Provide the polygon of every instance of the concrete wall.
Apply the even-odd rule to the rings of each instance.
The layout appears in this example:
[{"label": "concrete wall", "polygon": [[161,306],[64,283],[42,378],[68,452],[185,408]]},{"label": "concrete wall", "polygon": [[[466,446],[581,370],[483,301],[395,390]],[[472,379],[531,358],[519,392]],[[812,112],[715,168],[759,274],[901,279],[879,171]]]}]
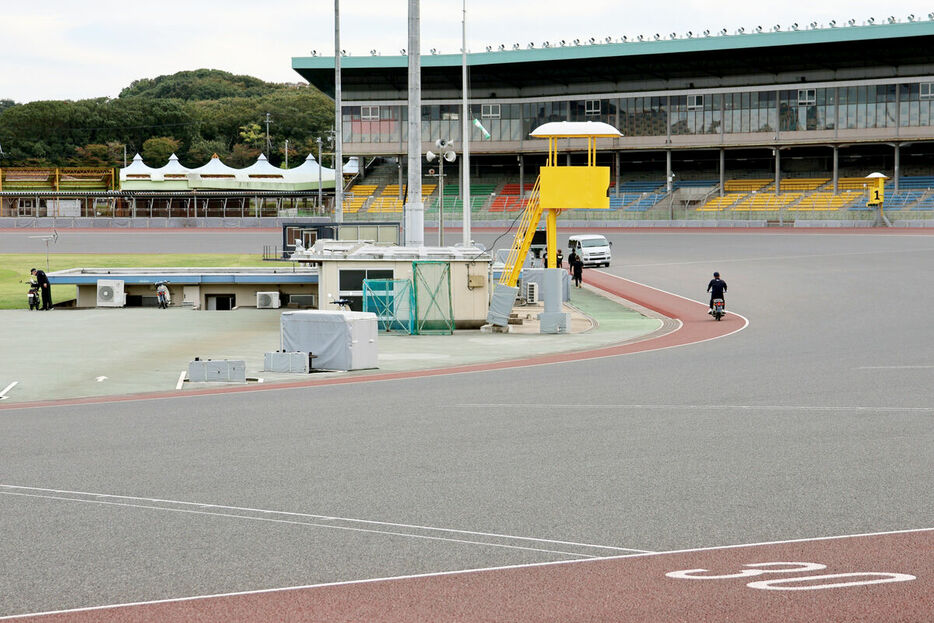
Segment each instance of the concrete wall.
[{"label": "concrete wall", "polygon": [[[283,308],[285,304],[287,294],[318,294],[318,284],[207,284],[197,285],[168,284],[173,307],[183,305],[186,289],[194,288],[197,292],[197,309],[206,309],[206,296],[213,294],[234,294],[236,307],[256,307],[256,292],[280,292]],[[82,308],[97,307],[96,295],[97,291],[96,284],[77,286],[76,307]],[[125,286],[125,294],[149,297],[156,297],[156,286],[152,284],[131,284]]]}]

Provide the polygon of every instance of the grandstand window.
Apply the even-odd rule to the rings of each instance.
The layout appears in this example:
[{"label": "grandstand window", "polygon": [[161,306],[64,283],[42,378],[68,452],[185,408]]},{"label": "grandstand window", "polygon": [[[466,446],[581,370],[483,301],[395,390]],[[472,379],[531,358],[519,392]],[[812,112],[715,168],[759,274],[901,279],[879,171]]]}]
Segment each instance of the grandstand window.
[{"label": "grandstand window", "polygon": [[929,99],[934,98],[934,83],[920,83],[919,87],[920,89],[920,99]]},{"label": "grandstand window", "polygon": [[816,103],[816,89],[799,89],[797,92],[797,99],[799,105],[810,105]]},{"label": "grandstand window", "polygon": [[379,106],[360,106],[360,116],[361,120],[379,120],[380,110]]},{"label": "grandstand window", "polygon": [[703,109],[704,105],[704,95],[687,95],[687,110],[696,110]]},{"label": "grandstand window", "polygon": [[496,119],[500,118],[501,114],[501,108],[500,104],[483,104],[481,108],[481,117],[491,119]]},{"label": "grandstand window", "polygon": [[600,100],[587,100],[585,103],[585,116],[599,116],[601,112],[601,104]]}]

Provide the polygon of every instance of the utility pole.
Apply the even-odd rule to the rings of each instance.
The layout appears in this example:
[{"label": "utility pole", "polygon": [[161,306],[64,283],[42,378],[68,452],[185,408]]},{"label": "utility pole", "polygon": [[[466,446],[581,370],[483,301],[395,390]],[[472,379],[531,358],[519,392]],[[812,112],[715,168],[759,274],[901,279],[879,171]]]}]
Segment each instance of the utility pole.
[{"label": "utility pole", "polygon": [[317,195],[318,201],[318,207],[320,211],[323,205],[322,186],[322,138],[317,136],[316,141],[318,149],[318,191]]},{"label": "utility pole", "polygon": [[265,117],[266,133],[266,149],[267,159],[271,154],[271,142],[270,137],[269,126],[272,122],[271,121],[271,115],[267,112]]},{"label": "utility pole", "polygon": [[288,169],[289,144],[289,140],[285,138],[285,168]]}]

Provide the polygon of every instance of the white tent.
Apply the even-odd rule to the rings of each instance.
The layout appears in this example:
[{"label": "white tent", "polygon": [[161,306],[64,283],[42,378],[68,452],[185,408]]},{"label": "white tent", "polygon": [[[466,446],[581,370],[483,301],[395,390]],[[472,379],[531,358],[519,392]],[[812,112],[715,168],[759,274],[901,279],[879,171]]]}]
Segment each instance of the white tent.
[{"label": "white tent", "polygon": [[266,178],[284,178],[284,170],[273,166],[268,161],[264,154],[260,154],[256,162],[252,165],[239,171],[243,179]]},{"label": "white tent", "polygon": [[145,164],[140,154],[137,153],[133,158],[132,163],[128,166],[120,169],[120,178],[121,182],[131,179],[142,180],[149,180],[156,169],[152,168]]},{"label": "white tent", "polygon": [[168,163],[162,167],[153,171],[152,180],[159,181],[169,178],[179,179],[180,178],[187,178],[187,174],[192,171],[181,164],[177,156],[173,153],[170,157]]},{"label": "white tent", "polygon": [[214,154],[206,164],[200,167],[191,170],[191,174],[196,174],[201,176],[218,177],[228,177],[234,179],[239,170],[228,166],[222,162],[217,154]]},{"label": "white tent", "polygon": [[317,183],[320,169],[322,182],[334,180],[334,169],[323,167],[317,162],[313,155],[309,154],[305,161],[298,167],[283,171],[287,180],[295,182],[313,182]]}]

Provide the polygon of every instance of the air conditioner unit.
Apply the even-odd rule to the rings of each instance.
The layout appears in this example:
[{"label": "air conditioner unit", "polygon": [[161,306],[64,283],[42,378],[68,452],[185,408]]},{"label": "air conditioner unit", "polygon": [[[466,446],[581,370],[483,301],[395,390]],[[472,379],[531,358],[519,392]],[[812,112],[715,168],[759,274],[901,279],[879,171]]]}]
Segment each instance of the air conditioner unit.
[{"label": "air conditioner unit", "polygon": [[526,300],[528,304],[534,304],[538,302],[539,298],[539,284],[536,282],[529,282],[525,284],[526,288]]},{"label": "air conditioner unit", "polygon": [[256,292],[256,307],[260,309],[275,309],[280,308],[280,297],[279,292]]},{"label": "air conditioner unit", "polygon": [[106,280],[102,279],[97,281],[97,295],[96,302],[98,307],[123,307],[126,303],[126,297],[124,289],[124,280]]}]

